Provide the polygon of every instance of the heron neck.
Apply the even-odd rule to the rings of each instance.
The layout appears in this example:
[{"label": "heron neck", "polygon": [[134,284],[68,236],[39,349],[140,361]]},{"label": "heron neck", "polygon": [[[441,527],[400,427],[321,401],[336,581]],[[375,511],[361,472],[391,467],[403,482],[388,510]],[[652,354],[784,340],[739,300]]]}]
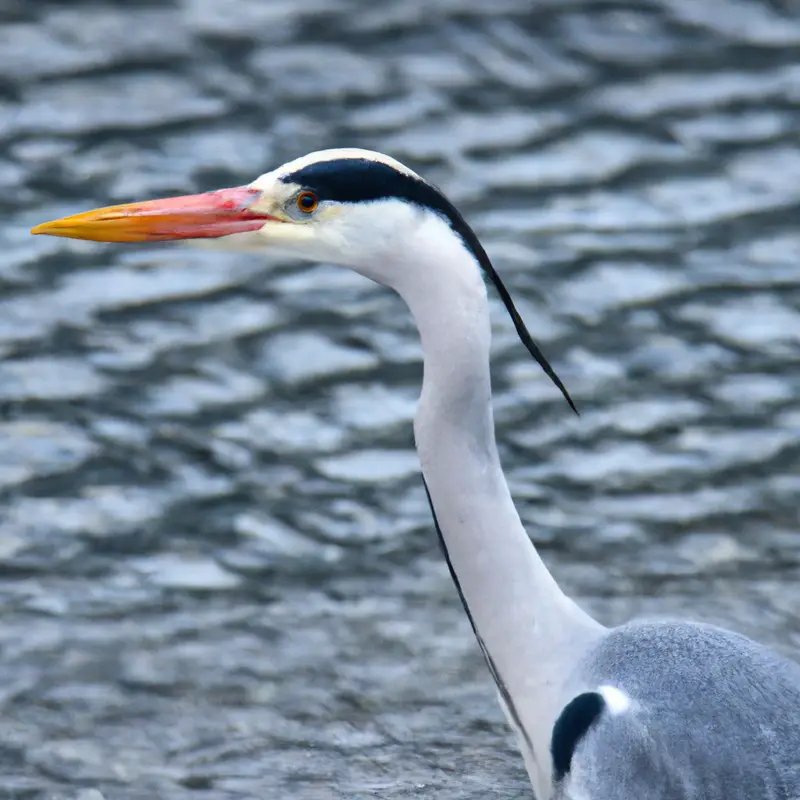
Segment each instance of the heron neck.
[{"label": "heron neck", "polygon": [[592,640],[602,628],[565,596],[541,559],[521,523],[502,470],[495,439],[489,363],[491,333],[486,292],[480,269],[472,256],[459,242],[445,265],[440,262],[415,271],[413,284],[399,288],[411,310],[421,334],[424,363],[423,389],[415,422],[415,437],[424,476],[441,533],[443,547],[466,608],[490,664],[508,690],[528,728],[540,728],[552,702],[559,702],[551,684],[563,678],[565,660]]}]

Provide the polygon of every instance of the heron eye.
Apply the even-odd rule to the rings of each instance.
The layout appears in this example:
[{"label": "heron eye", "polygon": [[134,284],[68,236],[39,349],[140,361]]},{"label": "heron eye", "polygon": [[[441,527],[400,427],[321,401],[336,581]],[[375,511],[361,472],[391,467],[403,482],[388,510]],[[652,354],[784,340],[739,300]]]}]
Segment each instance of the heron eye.
[{"label": "heron eye", "polygon": [[319,200],[316,194],[310,191],[302,191],[297,197],[296,203],[298,208],[302,211],[309,214],[315,211],[319,204]]}]

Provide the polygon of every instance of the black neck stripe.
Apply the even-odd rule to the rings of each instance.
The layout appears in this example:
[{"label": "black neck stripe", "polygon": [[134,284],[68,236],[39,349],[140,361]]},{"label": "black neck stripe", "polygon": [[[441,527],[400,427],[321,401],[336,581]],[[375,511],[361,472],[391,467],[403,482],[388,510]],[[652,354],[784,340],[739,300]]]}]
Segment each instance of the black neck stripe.
[{"label": "black neck stripe", "polygon": [[402,172],[383,162],[357,158],[342,158],[311,164],[283,177],[282,182],[297,184],[317,194],[319,199],[345,203],[369,202],[391,199],[401,200],[437,212],[445,218],[454,232],[458,234],[497,290],[514,324],[519,337],[530,353],[561,392],[575,413],[577,409],[562,381],[556,374],[531,336],[516,308],[511,297],[474,232],[453,204],[434,186],[413,175]]}]

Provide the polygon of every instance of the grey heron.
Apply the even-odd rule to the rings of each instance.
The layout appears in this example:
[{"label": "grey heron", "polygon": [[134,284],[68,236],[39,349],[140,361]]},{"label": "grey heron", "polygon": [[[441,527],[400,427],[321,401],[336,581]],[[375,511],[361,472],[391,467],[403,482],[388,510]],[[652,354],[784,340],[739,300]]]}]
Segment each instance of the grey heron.
[{"label": "grey heron", "polygon": [[490,326],[485,277],[496,287],[525,345],[572,405],[569,395],[530,336],[490,259],[464,218],[439,190],[399,162],[382,154],[353,148],[316,152],[285,164],[244,186],[204,194],[109,207],[38,225],[32,233],[113,242],[221,238],[232,248],[266,248],[295,258],[339,264],[396,291],[408,306],[421,335],[424,372],[414,431],[426,491],[448,567],[521,748],[536,798],[582,800],[785,800],[800,798],[800,665],[741,635],[707,624],[678,621],[633,621],[611,629],[602,626],[562,592],[523,527],[504,476],[496,444],[490,386]]}]

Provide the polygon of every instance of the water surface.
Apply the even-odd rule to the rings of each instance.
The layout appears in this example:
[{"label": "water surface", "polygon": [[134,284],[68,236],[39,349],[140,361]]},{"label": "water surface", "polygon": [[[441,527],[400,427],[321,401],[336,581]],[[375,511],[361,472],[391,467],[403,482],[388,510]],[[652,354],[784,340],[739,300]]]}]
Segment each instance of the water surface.
[{"label": "water surface", "polygon": [[583,409],[576,420],[519,343],[494,298],[496,412],[503,458],[524,521],[565,589],[608,624],[641,614],[675,613],[723,623],[798,656],[800,649],[798,566],[800,283],[800,150],[800,9],[794,3],[676,0],[657,2],[406,0],[402,3],[199,0],[148,3],[5,1],[0,29],[0,442],[0,755],[5,796],[35,800],[159,800],[251,798],[476,800],[530,797],[523,767],[440,556],[413,453],[411,425],[421,374],[419,345],[407,310],[387,291],[327,265],[278,264],[169,246],[111,247],[27,235],[34,223],[98,205],[243,183],[305,151],[352,144],[390,152],[440,184],[472,221],[538,339]]}]

